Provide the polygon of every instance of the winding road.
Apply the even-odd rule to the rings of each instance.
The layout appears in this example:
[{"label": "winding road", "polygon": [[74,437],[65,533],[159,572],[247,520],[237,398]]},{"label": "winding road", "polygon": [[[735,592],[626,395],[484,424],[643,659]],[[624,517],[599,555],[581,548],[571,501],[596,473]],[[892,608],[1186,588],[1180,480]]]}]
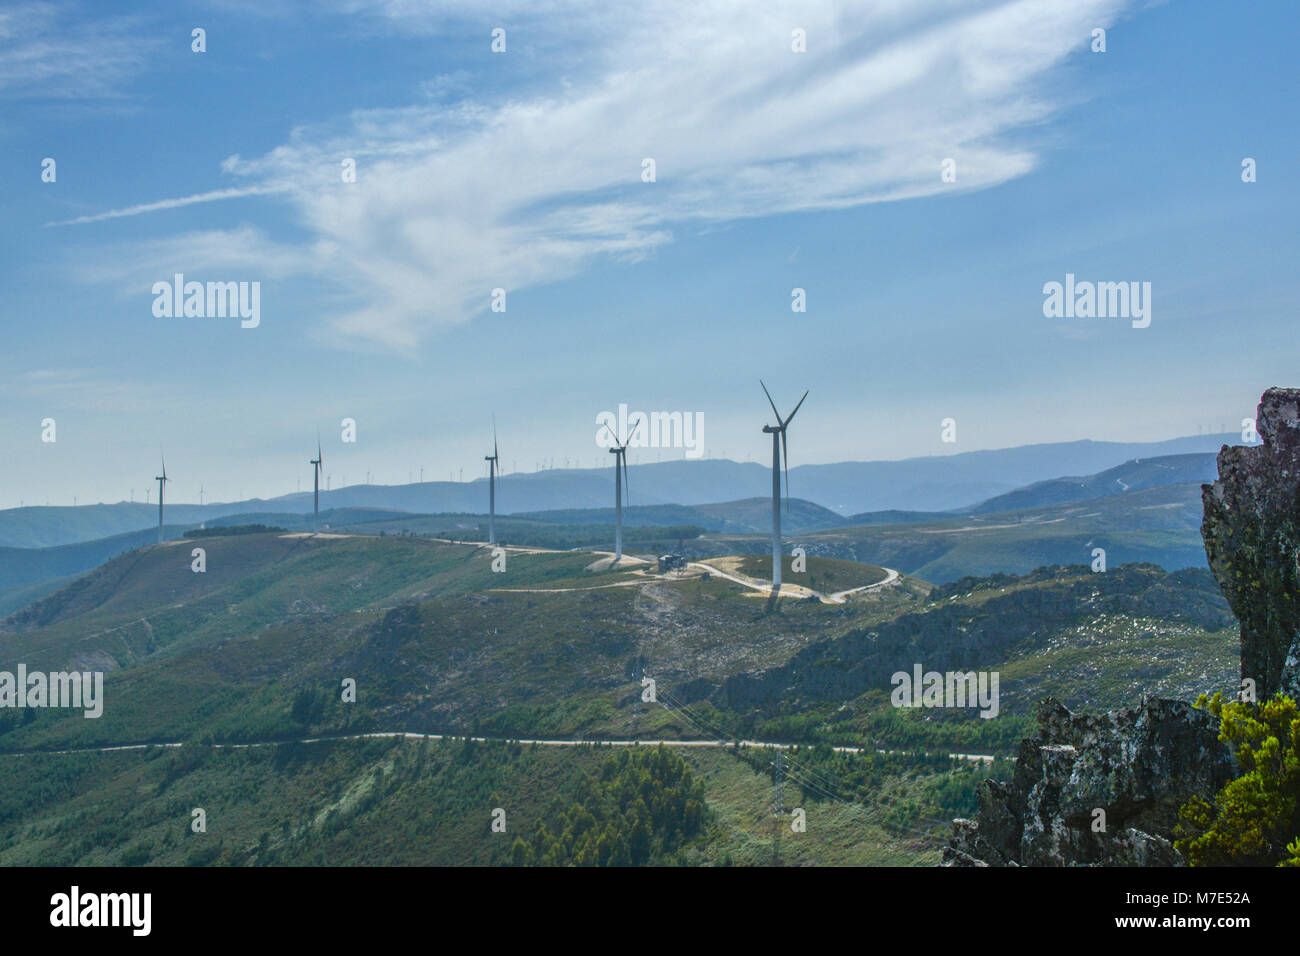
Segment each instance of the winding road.
[{"label": "winding road", "polygon": [[[826,595],[802,585],[790,585],[818,598],[824,604],[844,604],[848,595],[886,587],[895,583],[900,577],[899,571],[888,568],[882,568],[886,573],[886,577],[881,581]],[[716,575],[760,593],[771,594],[772,584],[734,575],[702,562],[690,562],[688,566]]]},{"label": "winding road", "polygon": [[[308,744],[371,739],[390,739],[395,738],[454,742],[499,743],[561,747],[647,747],[720,748],[732,747],[737,742],[720,739],[539,739],[450,735],[400,731],[390,731],[298,738],[264,740],[241,743],[211,743],[213,749],[247,749],[295,744]],[[152,742],[57,750],[0,751],[0,756],[64,755],[181,748],[182,741],[156,741]],[[874,752],[880,754],[932,755],[924,752],[848,746],[831,746],[834,752],[859,754]],[[816,745],[752,740],[739,740],[740,746],[784,751]],[[947,753],[948,758],[971,761],[992,762],[995,756],[982,754]]]}]

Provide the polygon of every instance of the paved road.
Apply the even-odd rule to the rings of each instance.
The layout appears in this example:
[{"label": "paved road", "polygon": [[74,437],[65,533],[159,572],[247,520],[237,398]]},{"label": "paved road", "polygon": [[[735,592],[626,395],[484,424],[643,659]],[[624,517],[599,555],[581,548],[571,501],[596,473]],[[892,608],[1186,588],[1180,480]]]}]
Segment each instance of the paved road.
[{"label": "paved road", "polygon": [[[802,589],[827,604],[843,604],[847,595],[885,587],[893,584],[900,576],[897,570],[886,568],[881,569],[887,572],[886,578],[878,582],[827,595],[802,585],[792,585]],[[690,562],[689,566],[701,569],[760,593],[771,594],[772,584],[734,575],[702,562]]]},{"label": "paved road", "polygon": [[[261,747],[370,739],[422,739],[438,741],[472,741],[482,743],[517,743],[525,745],[564,747],[598,746],[633,747],[723,748],[733,746],[733,741],[724,740],[640,739],[533,739],[429,734],[414,732],[396,731],[257,741],[242,743],[211,743],[213,749],[248,749]],[[59,755],[145,750],[151,748],[180,748],[181,741],[152,742],[60,750],[13,751],[0,753],[0,756]],[[751,740],[740,740],[741,746],[762,749],[789,750],[813,745]],[[972,761],[992,762],[993,755],[949,753],[948,758]],[[872,748],[845,746],[833,746],[832,750],[845,753],[873,752]],[[876,754],[915,754],[921,752],[875,749]]]}]

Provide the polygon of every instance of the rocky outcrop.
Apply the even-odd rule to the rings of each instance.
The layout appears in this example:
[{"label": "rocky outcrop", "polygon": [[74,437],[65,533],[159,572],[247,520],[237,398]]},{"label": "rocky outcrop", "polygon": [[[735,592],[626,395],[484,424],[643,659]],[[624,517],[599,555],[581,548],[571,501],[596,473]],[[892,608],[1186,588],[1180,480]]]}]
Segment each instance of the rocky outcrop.
[{"label": "rocky outcrop", "polygon": [[[1145,700],[1136,707],[1095,716],[1074,714],[1052,698],[1040,705],[1038,735],[1022,742],[1012,782],[984,781],[975,819],[954,821],[954,832],[942,860],[947,866],[1176,865],[1182,861],[1170,840],[1179,809],[1192,795],[1211,796],[1234,776],[1235,764],[1228,746],[1218,740],[1217,719],[1181,700]],[[1095,828],[1104,819],[1104,829]]]},{"label": "rocky outcrop", "polygon": [[1300,553],[1300,389],[1269,388],[1260,399],[1255,426],[1263,444],[1252,446],[1223,446],[1218,456],[1219,480],[1203,486],[1204,515],[1202,533],[1209,564],[1241,626],[1241,677],[1255,680],[1257,699],[1264,701],[1280,690],[1294,696],[1300,689],[1300,593],[1297,589],[1297,557]]},{"label": "rocky outcrop", "polygon": [[[1155,700],[1098,717],[1076,716],[1051,699],[1041,706],[1038,736],[1022,742],[1014,779],[1010,784],[984,783],[975,820],[954,820],[954,832],[943,858],[944,865],[1175,865],[1183,861],[1170,842],[1179,807],[1194,795],[1210,799],[1236,774],[1230,747],[1218,739],[1216,718],[1181,701]],[[1209,566],[1241,628],[1241,678],[1255,681],[1256,700],[1264,701],[1278,692],[1300,694],[1300,389],[1270,388],[1261,398],[1255,422],[1261,445],[1223,447],[1218,456],[1219,480],[1203,486],[1202,534]],[[1106,830],[1096,833],[1092,825],[1096,809],[1105,811]]]}]

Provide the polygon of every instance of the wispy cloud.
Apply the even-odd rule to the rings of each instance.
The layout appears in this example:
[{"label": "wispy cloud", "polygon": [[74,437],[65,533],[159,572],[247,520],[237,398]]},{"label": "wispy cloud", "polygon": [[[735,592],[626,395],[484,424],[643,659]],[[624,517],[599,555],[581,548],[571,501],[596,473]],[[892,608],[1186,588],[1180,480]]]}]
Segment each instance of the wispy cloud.
[{"label": "wispy cloud", "polygon": [[27,370],[8,382],[0,382],[0,393],[13,400],[49,402],[54,408],[92,410],[97,413],[142,413],[156,408],[158,389],[152,385],[106,377],[90,369],[53,368]]},{"label": "wispy cloud", "polygon": [[184,197],[163,200],[77,217],[72,219],[48,223],[47,226],[62,226],[97,222],[188,206],[195,204],[283,192],[282,188],[271,186],[250,186],[211,191]]},{"label": "wispy cloud", "polygon": [[[502,12],[526,19],[527,29],[510,28],[507,54],[486,57],[473,88],[494,92],[449,102],[445,94],[408,107],[353,113],[329,125],[295,130],[288,142],[258,158],[230,157],[222,169],[248,185],[71,220],[85,222],[241,195],[282,192],[308,238],[280,244],[259,236],[274,260],[329,276],[349,292],[357,307],[334,313],[326,331],[340,341],[409,349],[435,328],[484,310],[495,286],[512,291],[573,276],[600,257],[648,255],[678,230],[773,214],[832,209],[981,189],[1024,175],[1038,163],[1030,131],[1060,109],[1052,71],[1073,53],[1084,55],[1092,27],[1109,25],[1125,8],[1124,0],[971,0],[897,0],[867,4],[650,1],[633,5],[560,2]],[[507,57],[564,48],[566,73],[546,86],[509,87]],[[397,0],[376,4],[346,3],[416,32],[453,15],[448,4]],[[357,159],[357,182],[342,183],[338,165],[344,156]],[[947,156],[957,160],[957,182],[942,183],[939,168]],[[806,30],[807,53],[791,52],[791,31]],[[642,160],[655,160],[657,182],[642,182]]]},{"label": "wispy cloud", "polygon": [[0,12],[0,96],[51,99],[91,99],[120,96],[123,84],[147,67],[151,55],[160,41],[142,29],[137,17],[98,17],[96,8],[65,3],[34,2],[6,5]]}]

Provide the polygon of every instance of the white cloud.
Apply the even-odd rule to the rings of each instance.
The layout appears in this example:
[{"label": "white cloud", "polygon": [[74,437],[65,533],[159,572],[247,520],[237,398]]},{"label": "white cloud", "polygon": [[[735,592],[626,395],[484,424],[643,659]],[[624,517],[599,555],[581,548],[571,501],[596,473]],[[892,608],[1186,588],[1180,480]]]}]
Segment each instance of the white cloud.
[{"label": "white cloud", "polygon": [[[509,53],[488,54],[485,25],[483,65],[467,88],[490,92],[448,102],[464,80],[434,86],[440,97],[405,108],[357,112],[325,127],[295,129],[288,142],[257,159],[229,158],[222,170],[249,185],[233,190],[281,192],[308,238],[280,244],[257,234],[259,252],[283,266],[330,277],[358,304],[329,318],[328,333],[338,339],[397,349],[412,348],[430,331],[484,310],[494,286],[513,291],[573,276],[600,257],[645,255],[682,228],[774,214],[828,209],[984,188],[1024,175],[1038,162],[1027,133],[1057,110],[1053,71],[1069,55],[1085,56],[1091,28],[1111,24],[1126,4],[1120,0],[969,0],[893,0],[871,4],[755,4],[751,0],[655,1],[635,4],[553,3],[484,8],[483,22],[509,19]],[[453,15],[448,4],[400,0],[371,4],[350,0],[347,9],[389,19],[394,28],[421,32]],[[536,68],[537,50],[563,50],[563,75],[544,85],[509,87],[513,55]],[[220,255],[221,233],[204,240],[189,236],[188,253]],[[357,159],[358,182],[341,183],[338,164],[344,156]],[[126,213],[220,197],[212,193],[138,206]],[[957,159],[958,183],[942,184],[939,165],[946,156]],[[789,39],[795,26],[807,31],[808,53],[792,53]],[[658,182],[640,182],[642,157],[655,158]]]},{"label": "white cloud", "polygon": [[151,55],[160,42],[144,32],[136,18],[92,19],[84,8],[65,3],[31,2],[11,4],[0,10],[0,96],[54,99],[119,97],[122,84],[147,67]]},{"label": "white cloud", "polygon": [[172,209],[203,203],[250,196],[271,194],[282,190],[272,186],[252,186],[248,187],[217,190],[185,197],[162,200],[104,212],[76,217],[72,219],[49,223],[46,226],[61,226],[90,223]]}]

